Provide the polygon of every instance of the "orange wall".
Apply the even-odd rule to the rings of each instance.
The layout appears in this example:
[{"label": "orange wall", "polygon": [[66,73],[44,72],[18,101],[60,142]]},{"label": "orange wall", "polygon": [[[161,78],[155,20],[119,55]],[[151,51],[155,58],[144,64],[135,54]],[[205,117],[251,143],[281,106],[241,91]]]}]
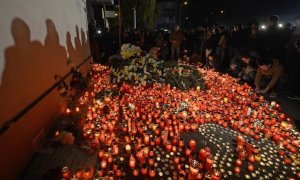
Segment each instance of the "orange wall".
[{"label": "orange wall", "polygon": [[[78,64],[90,55],[87,39],[87,33],[80,29],[75,24],[76,33],[76,37],[71,37],[70,33],[60,34],[56,31],[55,23],[51,19],[45,20],[45,24],[39,26],[46,26],[47,32],[44,41],[33,41],[31,38],[31,31],[29,26],[21,18],[15,18],[11,24],[11,35],[14,40],[14,45],[6,48],[4,52],[5,56],[5,65],[2,77],[2,82],[0,86],[0,126],[12,118],[25,107],[38,97],[55,83],[54,75],[59,75],[63,76],[71,70],[67,65],[68,58],[70,58],[74,64]],[[54,90],[24,116],[6,132],[0,136],[0,179],[6,180],[11,179],[16,179],[26,166],[33,154],[33,149],[32,140],[41,129],[49,130],[58,115],[63,110],[64,104],[63,98],[61,98],[56,90]],[[66,48],[59,43],[60,36],[65,36],[66,40]],[[86,73],[88,68],[89,63],[87,63],[80,69]]]}]

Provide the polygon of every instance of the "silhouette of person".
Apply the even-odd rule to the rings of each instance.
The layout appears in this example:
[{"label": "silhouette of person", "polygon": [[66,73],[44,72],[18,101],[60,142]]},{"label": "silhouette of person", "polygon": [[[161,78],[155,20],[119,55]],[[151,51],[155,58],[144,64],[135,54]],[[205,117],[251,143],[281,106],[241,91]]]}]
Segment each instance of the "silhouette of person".
[{"label": "silhouette of person", "polygon": [[59,42],[59,36],[54,23],[52,20],[48,19],[46,21],[47,34],[45,39],[44,46],[43,51],[44,49],[43,56],[44,60],[47,65],[47,69],[51,72],[49,74],[51,79],[54,83],[54,78],[53,78],[55,74],[66,74],[68,69],[67,68],[67,55],[65,47],[60,45]]},{"label": "silhouette of person", "polygon": [[26,107],[30,102],[40,94],[40,88],[36,86],[36,78],[35,69],[40,67],[35,66],[39,61],[40,52],[42,48],[42,44],[37,41],[31,41],[30,30],[28,26],[24,21],[19,18],[15,18],[12,22],[11,27],[11,31],[14,41],[14,46],[8,47],[5,51],[5,57],[6,61],[5,68],[3,72],[2,81],[0,88],[0,112],[1,116],[0,123],[1,127],[5,120],[6,121],[10,119],[17,113],[22,109]]}]

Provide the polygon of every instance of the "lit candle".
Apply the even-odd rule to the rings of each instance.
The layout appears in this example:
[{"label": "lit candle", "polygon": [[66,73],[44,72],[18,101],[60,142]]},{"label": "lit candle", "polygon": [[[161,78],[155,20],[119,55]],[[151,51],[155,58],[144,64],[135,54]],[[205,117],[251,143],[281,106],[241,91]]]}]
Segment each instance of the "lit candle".
[{"label": "lit candle", "polygon": [[152,166],[154,165],[154,158],[150,157],[149,160],[149,165]]},{"label": "lit candle", "polygon": [[148,171],[147,165],[145,162],[143,165],[142,163],[142,167],[141,171],[144,176],[147,175]]},{"label": "lit candle", "polygon": [[103,168],[104,170],[107,166],[107,161],[106,160],[102,160],[101,163],[102,170]]},{"label": "lit candle", "polygon": [[192,160],[190,166],[190,175],[189,173],[190,179],[194,179],[195,175],[196,177],[199,171],[198,166],[198,163],[199,165],[198,161],[194,160]]},{"label": "lit candle", "polygon": [[70,173],[68,167],[67,168],[66,166],[62,168],[62,177],[66,179],[69,179]]},{"label": "lit candle", "polygon": [[166,147],[166,151],[170,152],[172,147],[171,143],[167,142]]},{"label": "lit candle", "polygon": [[139,171],[136,167],[133,171],[133,175],[136,176],[140,175],[139,174]]},{"label": "lit candle", "polygon": [[211,180],[220,180],[221,179],[221,175],[219,171],[214,170],[214,171],[211,175]]},{"label": "lit candle", "polygon": [[148,136],[147,133],[144,137],[144,141],[145,145],[148,145],[150,140],[149,134]]},{"label": "lit candle", "polygon": [[154,166],[150,166],[149,170],[150,168],[149,172],[149,176],[153,178],[156,176],[155,167]]},{"label": "lit candle", "polygon": [[189,146],[187,147],[186,148],[185,152],[186,156],[190,156],[191,152],[192,152],[190,147]]},{"label": "lit candle", "polygon": [[207,171],[211,171],[213,163],[214,162],[212,158],[210,156],[206,158],[205,166],[205,170]]},{"label": "lit candle", "polygon": [[130,154],[131,152],[131,148],[130,144],[127,144],[125,147],[127,154]]},{"label": "lit candle", "polygon": [[192,139],[192,140],[189,141],[189,146],[190,146],[192,151],[194,152],[196,148],[196,141]]},{"label": "lit candle", "polygon": [[207,155],[207,151],[204,149],[200,149],[199,152],[198,158],[203,161],[204,160],[206,159]]},{"label": "lit candle", "polygon": [[136,161],[134,157],[133,156],[132,154],[130,157],[129,164],[130,168],[134,169],[133,168],[135,167],[136,163]]}]

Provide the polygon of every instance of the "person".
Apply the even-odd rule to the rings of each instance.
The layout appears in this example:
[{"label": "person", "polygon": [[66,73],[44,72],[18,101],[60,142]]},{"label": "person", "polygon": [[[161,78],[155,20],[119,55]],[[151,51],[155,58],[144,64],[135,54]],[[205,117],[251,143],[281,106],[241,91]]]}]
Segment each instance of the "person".
[{"label": "person", "polygon": [[[276,90],[279,86],[279,81],[283,82],[282,81],[285,72],[283,66],[277,59],[267,58],[266,59],[262,59],[258,61],[259,68],[258,68],[255,79],[255,84],[254,82],[255,88],[256,86],[255,91],[258,93],[265,94],[270,91],[270,97],[272,98],[276,98]],[[276,89],[275,88],[276,85]]]},{"label": "person", "polygon": [[149,53],[150,57],[156,60],[158,60],[159,51],[158,47],[152,47],[149,51]]},{"label": "person", "polygon": [[164,38],[163,33],[160,31],[155,38],[155,43],[157,47],[162,47],[163,46]]},{"label": "person", "polygon": [[255,84],[254,83],[255,78],[257,69],[257,60],[258,62],[261,58],[258,52],[247,49],[243,49],[242,51],[241,49],[240,57],[243,67],[241,73],[240,71],[239,77],[244,81],[250,84],[251,85]]},{"label": "person", "polygon": [[[282,61],[285,60],[284,59],[284,55],[283,51],[284,47],[284,31],[279,28],[278,27],[279,16],[275,15],[269,17],[268,28],[264,37],[265,56],[272,58],[278,59]],[[282,64],[284,62],[281,62],[281,63]]]},{"label": "person", "polygon": [[296,28],[292,35],[291,41],[289,44],[290,53],[287,59],[287,69],[289,81],[288,88],[288,93],[287,98],[295,100],[300,100],[300,72],[298,68],[300,67],[300,16],[297,16],[295,19]]},{"label": "person", "polygon": [[180,46],[183,40],[184,40],[184,36],[182,31],[181,31],[179,26],[178,25],[175,27],[175,31],[171,34],[169,39],[172,45],[171,48],[171,59],[174,61],[178,60],[180,53]]},{"label": "person", "polygon": [[216,39],[211,29],[208,27],[206,31],[205,37],[203,43],[204,56],[205,58],[203,59],[207,59],[208,55],[214,50],[215,50],[217,44]]},{"label": "person", "polygon": [[91,52],[92,55],[95,62],[99,63],[100,61],[99,46],[96,40],[96,34],[97,24],[96,20],[91,20],[91,21],[88,25],[89,34],[88,32],[90,46]]},{"label": "person", "polygon": [[217,71],[221,69],[220,68],[222,64],[219,57],[213,50],[207,57],[207,61],[205,67],[209,69],[212,69]]}]

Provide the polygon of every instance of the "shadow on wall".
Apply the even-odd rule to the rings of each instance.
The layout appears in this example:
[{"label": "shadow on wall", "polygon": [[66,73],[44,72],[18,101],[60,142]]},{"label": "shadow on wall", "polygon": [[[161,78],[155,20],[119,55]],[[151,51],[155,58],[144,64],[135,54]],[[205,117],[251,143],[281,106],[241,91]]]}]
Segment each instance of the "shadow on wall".
[{"label": "shadow on wall", "polygon": [[[74,65],[77,65],[87,58],[90,54],[88,45],[84,31],[76,27],[75,47],[72,45],[70,32],[66,32],[66,39],[67,47],[62,46],[59,42],[59,34],[56,29],[54,22],[49,19],[45,21],[47,32],[44,42],[36,41],[32,40],[29,26],[20,18],[17,18],[12,21],[11,27],[11,31],[14,41],[14,45],[5,49],[5,67],[2,76],[2,83],[0,86],[0,127],[31,103],[48,89],[55,83],[55,75],[65,76],[71,69],[67,62],[71,61]],[[10,129],[0,136],[0,179],[16,179],[30,159],[34,151],[32,141],[38,132],[42,129],[48,130],[50,126],[61,111],[64,104],[63,98],[60,97],[58,92],[53,91],[28,112],[15,124]],[[87,73],[88,66],[84,66],[80,69],[83,74]],[[71,78],[67,78],[68,83]]]},{"label": "shadow on wall", "polygon": [[[53,21],[49,19],[46,20],[47,34],[45,38],[44,45],[38,41],[32,41],[29,26],[22,20],[17,18],[12,21],[11,30],[15,45],[7,48],[5,51],[5,68],[2,77],[2,83],[0,87],[0,112],[1,116],[0,123],[0,128],[4,123],[4,122],[10,119],[53,84],[55,83],[54,75],[56,74],[64,76],[69,71],[68,64],[69,62],[73,67],[88,57],[89,48],[84,31],[81,28],[81,40],[80,37],[78,26],[76,26],[76,37],[74,38],[75,48],[71,41],[71,34],[67,32],[66,37],[67,51],[65,47],[59,44],[59,36]],[[68,52],[69,58],[66,56]]]}]

